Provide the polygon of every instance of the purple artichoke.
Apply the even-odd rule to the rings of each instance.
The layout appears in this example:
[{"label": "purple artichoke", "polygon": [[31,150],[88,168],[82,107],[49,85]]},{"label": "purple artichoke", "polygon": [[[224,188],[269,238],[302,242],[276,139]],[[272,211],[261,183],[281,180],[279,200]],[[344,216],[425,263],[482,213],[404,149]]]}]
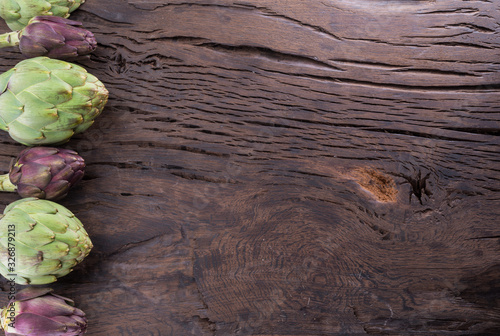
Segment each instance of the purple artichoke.
[{"label": "purple artichoke", "polygon": [[97,45],[93,33],[83,28],[80,22],[75,21],[56,16],[37,16],[30,20],[27,26],[19,31],[4,34],[0,36],[0,47],[13,46],[18,45],[20,50],[25,57],[30,58],[41,56],[46,56],[52,58],[68,60],[74,59],[89,54],[95,50]]},{"label": "purple artichoke", "polygon": [[48,288],[41,288],[29,287],[17,293],[17,294],[2,311],[0,315],[1,326],[4,330],[6,336],[80,336],[84,334],[87,326],[87,322],[84,312],[77,308],[73,307],[74,302],[67,298],[52,293],[52,289]]},{"label": "purple artichoke", "polygon": [[0,191],[17,191],[22,198],[33,197],[50,200],[57,200],[66,196],[70,188],[79,182],[83,178],[85,165],[83,158],[79,156],[76,152],[71,150],[48,147],[32,147],[22,151],[11,168],[9,173],[0,176]]}]

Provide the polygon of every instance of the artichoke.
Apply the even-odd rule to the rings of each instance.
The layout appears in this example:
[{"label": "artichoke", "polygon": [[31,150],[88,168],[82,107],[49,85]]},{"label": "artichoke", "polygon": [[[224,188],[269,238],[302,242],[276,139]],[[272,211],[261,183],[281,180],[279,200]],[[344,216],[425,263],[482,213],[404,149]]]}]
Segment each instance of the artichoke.
[{"label": "artichoke", "polygon": [[83,28],[80,22],[74,21],[59,17],[51,16],[37,16],[31,20],[26,27],[21,30],[0,35],[0,48],[11,46],[18,46],[23,55],[28,58],[40,56],[46,56],[52,58],[69,60],[78,58],[89,54],[96,49],[97,43],[94,37],[93,33]]},{"label": "artichoke", "polygon": [[0,15],[6,22],[10,29],[15,30],[19,30],[26,26],[33,17],[43,15],[51,15],[66,18],[86,0],[0,0]]},{"label": "artichoke", "polygon": [[54,294],[50,288],[41,288],[29,287],[18,292],[15,296],[0,313],[0,322],[6,336],[47,336],[51,335],[68,336],[80,336],[84,334],[87,326],[87,320],[83,311],[74,307],[74,301],[70,299]]},{"label": "artichoke", "polygon": [[21,152],[12,166],[9,173],[4,175],[0,175],[0,191],[17,191],[20,196],[25,198],[30,197],[34,197],[42,199],[57,200],[66,196],[70,188],[79,182],[83,178],[85,165],[83,158],[75,152],[71,150],[48,147],[35,147],[26,149]]},{"label": "artichoke", "polygon": [[73,213],[61,205],[47,200],[41,200],[34,198],[24,198],[10,204],[5,208],[3,216],[0,220],[0,273],[10,281],[20,284],[48,284],[71,272],[73,267],[82,261],[89,253],[93,246],[82,224]]},{"label": "artichoke", "polygon": [[60,60],[51,59],[47,57],[36,57],[19,62],[15,67],[0,75],[0,129],[7,131],[14,140],[26,145],[61,144],[67,141],[74,134],[82,132],[92,125],[93,121],[102,111],[108,99],[108,92],[101,81],[80,66]]}]

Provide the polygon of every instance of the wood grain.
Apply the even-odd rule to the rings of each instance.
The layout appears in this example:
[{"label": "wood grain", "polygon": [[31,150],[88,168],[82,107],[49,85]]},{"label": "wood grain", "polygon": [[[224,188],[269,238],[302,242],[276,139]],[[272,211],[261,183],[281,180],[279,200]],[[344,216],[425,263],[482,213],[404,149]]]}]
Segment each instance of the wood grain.
[{"label": "wood grain", "polygon": [[[90,60],[81,63],[104,82],[111,93],[109,103],[93,127],[64,146],[79,151],[88,164],[85,180],[61,203],[76,213],[88,230],[96,247],[86,261],[52,287],[72,298],[89,315],[89,335],[495,335],[500,333],[499,190],[500,2],[444,0],[428,1],[328,0],[324,1],[239,1],[89,0],[71,16],[95,33],[100,46]],[[10,160],[23,148],[4,134],[0,135],[0,170],[7,171]],[[22,59],[15,49],[3,49],[0,71],[6,71]],[[14,194],[0,194],[0,203],[4,206],[18,198]]]}]

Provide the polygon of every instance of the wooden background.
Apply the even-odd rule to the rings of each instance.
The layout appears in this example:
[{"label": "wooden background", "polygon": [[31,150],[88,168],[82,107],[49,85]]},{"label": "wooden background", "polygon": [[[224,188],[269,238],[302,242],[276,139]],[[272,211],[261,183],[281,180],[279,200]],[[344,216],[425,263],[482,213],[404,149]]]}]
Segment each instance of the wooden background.
[{"label": "wooden background", "polygon": [[[98,37],[99,50],[83,65],[105,83],[110,92],[109,104],[91,129],[73,138],[65,147],[77,150],[89,164],[85,179],[62,203],[78,215],[96,246],[84,263],[51,287],[71,298],[89,315],[89,336],[156,335],[500,335],[500,195],[499,112],[500,92],[500,0],[403,0],[263,0],[245,1],[89,0],[71,16],[80,21]],[[9,162],[24,148],[2,133],[0,137],[0,173],[8,170]],[[0,71],[7,71],[23,58],[14,48],[1,50]],[[2,193],[0,199],[2,207],[17,199],[18,195]],[[5,305],[7,293],[2,292],[0,302]],[[8,31],[2,21],[0,32]]]}]

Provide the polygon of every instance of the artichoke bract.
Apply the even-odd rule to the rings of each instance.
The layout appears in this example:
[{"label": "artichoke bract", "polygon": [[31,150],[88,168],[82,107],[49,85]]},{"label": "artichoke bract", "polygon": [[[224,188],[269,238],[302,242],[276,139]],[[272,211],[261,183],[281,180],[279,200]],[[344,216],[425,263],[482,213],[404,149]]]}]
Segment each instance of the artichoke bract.
[{"label": "artichoke bract", "polygon": [[0,0],[0,15],[6,22],[10,29],[15,30],[19,30],[26,26],[33,17],[43,15],[51,15],[66,18],[86,0]]},{"label": "artichoke bract", "polygon": [[71,272],[73,267],[80,263],[90,252],[93,246],[91,241],[82,224],[71,211],[61,205],[51,201],[32,198],[25,198],[11,203],[5,208],[3,216],[0,220],[0,273],[10,281],[23,285],[30,284],[34,285],[51,283]]},{"label": "artichoke bract", "polygon": [[31,20],[26,27],[18,31],[7,33],[0,35],[0,48],[11,46],[19,46],[20,51],[26,58],[30,58],[40,56],[46,56],[52,58],[67,60],[76,59],[88,55],[96,49],[97,43],[93,33],[83,28],[81,23],[63,18],[54,16],[37,16]]},{"label": "artichoke bract", "polygon": [[56,200],[60,199],[66,196],[70,188],[78,183],[82,178],[84,174],[85,164],[84,159],[74,151],[66,149],[61,149],[50,147],[34,147],[23,150],[19,155],[12,166],[9,173],[4,175],[0,175],[0,191],[16,191],[23,198],[34,197],[41,199]]},{"label": "artichoke bract", "polygon": [[87,321],[84,311],[74,307],[74,301],[59,295],[53,293],[52,289],[48,288],[41,288],[29,287],[18,292],[15,296],[0,313],[0,322],[1,326],[4,330],[6,336],[47,336],[51,335],[66,336],[79,336],[84,335],[87,327]]},{"label": "artichoke bract", "polygon": [[36,57],[19,62],[15,67],[0,75],[0,129],[7,131],[13,139],[28,146],[53,144],[57,145],[68,141],[73,134],[82,132],[92,125],[95,119],[102,111],[108,99],[108,91],[100,80],[88,72],[82,67],[75,64],[46,57]]}]

